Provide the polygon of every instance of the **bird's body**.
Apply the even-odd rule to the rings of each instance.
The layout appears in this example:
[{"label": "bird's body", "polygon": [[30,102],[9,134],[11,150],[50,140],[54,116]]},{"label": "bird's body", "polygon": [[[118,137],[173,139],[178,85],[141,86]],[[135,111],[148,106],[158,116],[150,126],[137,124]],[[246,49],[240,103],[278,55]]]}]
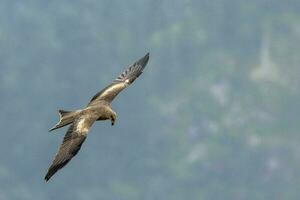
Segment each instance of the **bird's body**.
[{"label": "bird's body", "polygon": [[48,181],[57,171],[63,167],[77,154],[86,138],[89,130],[95,121],[104,120],[111,120],[113,126],[117,117],[116,112],[112,111],[111,104],[112,100],[124,89],[128,86],[141,74],[147,63],[149,59],[149,53],[135,63],[119,76],[109,85],[95,95],[84,109],[73,111],[69,111],[59,110],[60,118],[59,122],[53,127],[50,131],[60,128],[67,125],[71,124],[55,157],[52,164],[49,168],[47,173],[44,180]]}]

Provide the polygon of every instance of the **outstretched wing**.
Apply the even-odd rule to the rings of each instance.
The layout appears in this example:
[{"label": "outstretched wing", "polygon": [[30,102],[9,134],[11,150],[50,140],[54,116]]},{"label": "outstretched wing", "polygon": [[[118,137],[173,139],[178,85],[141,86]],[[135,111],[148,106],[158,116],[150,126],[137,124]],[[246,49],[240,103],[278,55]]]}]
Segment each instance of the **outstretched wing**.
[{"label": "outstretched wing", "polygon": [[48,170],[47,175],[46,173],[45,180],[47,181],[60,169],[62,168],[77,154],[86,138],[87,135],[90,127],[91,127],[93,123],[96,119],[95,117],[91,115],[86,114],[78,117],[69,128],[57,153],[51,165]]},{"label": "outstretched wing", "polygon": [[121,74],[109,85],[95,95],[91,100],[89,104],[90,104],[96,101],[106,101],[110,103],[119,93],[120,92],[132,83],[138,77],[142,74],[142,72],[146,65],[149,59],[149,53],[147,53],[144,57],[139,60],[132,65],[125,71]]}]

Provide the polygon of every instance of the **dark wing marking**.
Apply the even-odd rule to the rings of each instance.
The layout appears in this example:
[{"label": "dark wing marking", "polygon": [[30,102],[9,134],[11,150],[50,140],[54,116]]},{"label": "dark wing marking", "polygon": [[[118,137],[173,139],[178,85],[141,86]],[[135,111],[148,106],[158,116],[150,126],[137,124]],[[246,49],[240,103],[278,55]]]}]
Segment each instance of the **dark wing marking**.
[{"label": "dark wing marking", "polygon": [[124,82],[127,81],[131,84],[134,80],[142,74],[142,72],[146,65],[149,59],[149,54],[148,52],[145,56],[136,62],[121,74],[114,80],[114,83]]},{"label": "dark wing marking", "polygon": [[137,78],[142,74],[142,72],[146,65],[149,59],[149,53],[147,53],[144,57],[139,60],[132,65],[115,79],[112,83],[99,92],[91,99],[90,104],[95,101],[102,100],[110,102],[125,88],[133,82]]},{"label": "dark wing marking", "polygon": [[57,153],[51,165],[48,170],[47,175],[46,173],[45,180],[47,181],[60,169],[62,168],[77,154],[86,138],[89,129],[93,123],[96,119],[97,118],[90,116],[92,115],[82,115],[77,118],[69,128]]}]

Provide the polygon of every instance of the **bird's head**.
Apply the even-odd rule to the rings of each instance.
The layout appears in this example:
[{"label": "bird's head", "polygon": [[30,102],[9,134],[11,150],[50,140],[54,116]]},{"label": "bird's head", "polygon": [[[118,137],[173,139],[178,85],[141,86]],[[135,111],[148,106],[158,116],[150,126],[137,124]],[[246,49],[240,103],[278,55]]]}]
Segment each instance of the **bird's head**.
[{"label": "bird's head", "polygon": [[117,118],[117,114],[114,112],[112,112],[110,116],[111,123],[112,127],[116,121]]}]

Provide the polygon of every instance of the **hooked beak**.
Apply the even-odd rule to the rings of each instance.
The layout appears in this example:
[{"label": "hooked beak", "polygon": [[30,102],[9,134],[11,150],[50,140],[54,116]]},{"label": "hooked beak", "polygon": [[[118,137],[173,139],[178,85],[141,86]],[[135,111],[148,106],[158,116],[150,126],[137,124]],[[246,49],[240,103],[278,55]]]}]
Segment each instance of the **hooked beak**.
[{"label": "hooked beak", "polygon": [[112,127],[115,123],[115,118],[112,117],[111,120],[111,125]]},{"label": "hooked beak", "polygon": [[116,120],[116,116],[114,115],[113,114],[110,118],[111,122],[112,127],[114,125]]}]

